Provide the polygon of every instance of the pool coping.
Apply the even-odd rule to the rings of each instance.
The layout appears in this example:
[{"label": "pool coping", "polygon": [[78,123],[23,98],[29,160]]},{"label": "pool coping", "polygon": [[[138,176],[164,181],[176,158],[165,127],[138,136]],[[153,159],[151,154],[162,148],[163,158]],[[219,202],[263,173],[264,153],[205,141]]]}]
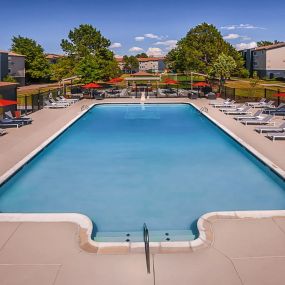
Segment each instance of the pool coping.
[{"label": "pool coping", "polygon": [[[78,224],[80,227],[80,247],[87,251],[94,252],[104,252],[104,250],[108,253],[119,250],[120,253],[139,252],[144,248],[144,242],[99,242],[92,240],[91,236],[93,227],[92,221],[86,215],[75,213],[52,213],[48,214],[38,213],[0,213],[0,222],[69,222]],[[227,211],[207,213],[200,217],[197,224],[199,235],[197,239],[189,241],[178,241],[150,242],[150,249],[170,252],[169,249],[178,250],[196,250],[200,248],[207,247],[212,243],[212,233],[207,222],[214,217],[233,218],[257,218],[272,217],[272,215],[285,216],[285,210],[276,210],[272,211]],[[92,103],[87,109],[83,110],[74,118],[46,140],[39,146],[0,177],[0,186],[6,182],[21,169],[32,159],[47,147],[50,143],[56,139],[91,109],[95,106],[113,104],[141,104],[137,102],[116,103],[112,102]],[[228,135],[279,176],[285,180],[285,171],[276,165],[270,160],[233,133],[227,128],[218,122],[205,112],[201,111],[193,102],[177,102],[169,103],[158,102],[154,103],[144,103],[147,104],[186,104],[192,106]]]}]

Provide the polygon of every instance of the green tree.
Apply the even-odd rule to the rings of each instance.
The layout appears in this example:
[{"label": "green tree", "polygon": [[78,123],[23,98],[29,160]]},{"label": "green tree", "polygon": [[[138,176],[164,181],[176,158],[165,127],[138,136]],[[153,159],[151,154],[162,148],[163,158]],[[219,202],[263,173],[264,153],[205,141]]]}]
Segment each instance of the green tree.
[{"label": "green tree", "polygon": [[9,82],[16,83],[17,81],[15,78],[10,75],[5,76],[2,80],[4,82]]},{"label": "green tree", "polygon": [[136,58],[148,58],[148,55],[147,54],[143,52],[144,53],[140,53],[136,55]]},{"label": "green tree", "polygon": [[26,77],[28,81],[34,81],[45,80],[49,79],[50,75],[50,67],[47,59],[44,53],[44,49],[36,41],[26,37],[19,36],[15,37],[15,35],[12,39],[12,44],[11,49],[12,51],[20,54],[25,55],[25,61]]},{"label": "green tree", "polygon": [[66,57],[59,58],[56,63],[50,65],[51,73],[51,79],[57,81],[59,81],[65,78],[71,77],[71,76],[75,75],[75,61],[71,58],[73,57],[64,56]]},{"label": "green tree", "polygon": [[189,30],[186,36],[179,41],[176,48],[169,52],[166,58],[167,65],[175,71],[188,73],[191,71],[199,72],[209,74],[212,69],[213,64],[221,53],[232,57],[236,62],[236,66],[235,73],[240,73],[244,64],[242,57],[237,50],[224,40],[221,34],[215,26],[205,23],[203,23]]},{"label": "green tree", "polygon": [[219,78],[220,86],[220,91],[222,86],[225,82],[227,78],[228,79],[234,71],[236,67],[236,62],[232,56],[228,56],[223,53],[221,54],[220,54],[216,61],[213,64],[211,73],[215,76]]},{"label": "green tree", "polygon": [[281,43],[281,42],[276,40],[272,42],[273,41],[268,41],[264,40],[266,41],[261,41],[257,42],[257,46],[260,47],[271,45]]},{"label": "green tree", "polygon": [[137,57],[133,56],[129,56],[129,57],[125,55],[123,58],[124,64],[124,69],[128,71],[130,73],[132,73],[136,71],[139,67],[139,62]]},{"label": "green tree", "polygon": [[[61,47],[66,54],[68,59],[73,62],[73,72],[81,77],[83,82],[89,82],[97,80],[106,80],[120,74],[120,72],[117,61],[115,60],[113,52],[108,49],[111,43],[109,40],[102,36],[101,32],[99,31],[91,25],[83,24],[68,33],[68,39],[63,39],[61,42]],[[62,66],[68,67],[68,64]],[[65,72],[69,72],[67,68]],[[61,74],[63,72],[57,72]]]},{"label": "green tree", "polygon": [[250,78],[250,84],[249,82],[250,86],[249,93],[252,97],[255,97],[257,87],[259,84],[260,80],[256,71],[253,74],[252,78]]}]

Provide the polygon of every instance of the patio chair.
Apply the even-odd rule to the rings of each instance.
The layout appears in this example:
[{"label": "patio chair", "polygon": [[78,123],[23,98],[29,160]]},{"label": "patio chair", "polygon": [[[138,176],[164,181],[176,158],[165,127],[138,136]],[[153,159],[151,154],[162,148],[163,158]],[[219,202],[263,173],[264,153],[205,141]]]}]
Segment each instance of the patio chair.
[{"label": "patio chair", "polygon": [[9,119],[0,119],[0,127],[4,128],[9,127],[14,127],[18,128],[23,126],[25,124],[22,122],[14,122],[13,120]]},{"label": "patio chair", "polygon": [[274,101],[270,101],[268,102],[263,102],[258,104],[252,105],[248,105],[251,106],[254,108],[266,108],[274,106]]},{"label": "patio chair", "polygon": [[235,100],[230,100],[232,101],[225,101],[222,103],[218,103],[212,104],[212,107],[217,108],[228,107],[232,107],[236,106],[233,104],[235,104]]},{"label": "patio chair", "polygon": [[64,105],[55,103],[48,102],[50,101],[45,101],[44,104],[44,108],[58,109],[59,108],[65,108],[68,106]]},{"label": "patio chair", "polygon": [[271,138],[273,142],[277,139],[285,139],[285,132],[281,132],[283,133],[270,133],[266,134],[266,137],[270,138],[270,140]]},{"label": "patio chair", "polygon": [[[219,104],[224,104],[231,101],[230,100],[228,97],[223,103],[221,103]],[[220,103],[214,102],[209,102],[209,105],[216,105]]]},{"label": "patio chair", "polygon": [[224,112],[230,110],[241,110],[245,107],[247,106],[244,104],[238,104],[240,105],[235,105],[224,107],[218,109],[222,112]]},{"label": "patio chair", "polygon": [[263,111],[268,114],[279,115],[284,115],[285,117],[285,103],[280,103],[278,107],[275,107],[267,108]]},{"label": "patio chair", "polygon": [[254,125],[262,125],[271,124],[275,125],[275,123],[271,120],[275,117],[272,115],[267,115],[267,116],[260,119],[253,119],[245,120],[241,120],[241,123],[247,125],[251,124]]},{"label": "patio chair", "polygon": [[240,115],[233,118],[236,120],[251,119],[261,119],[262,117],[263,110],[258,110],[252,115],[248,115],[250,114],[244,115]]},{"label": "patio chair", "polygon": [[266,98],[261,98],[260,101],[256,102],[247,102],[245,103],[249,106],[253,106],[251,107],[257,106],[261,104],[264,104],[266,102]]},{"label": "patio chair", "polygon": [[77,98],[65,98],[64,96],[59,96],[58,99],[59,97],[62,101],[66,101],[69,102],[67,101],[73,102],[77,102],[80,100]]},{"label": "patio chair", "polygon": [[0,136],[2,136],[8,133],[7,132],[5,129],[1,129],[0,127]]},{"label": "patio chair", "polygon": [[58,101],[52,98],[51,98],[48,100],[52,103],[59,104],[67,106],[70,106],[72,104],[67,102]]},{"label": "patio chair", "polygon": [[13,116],[11,111],[7,111],[9,112],[5,112],[5,117],[9,119],[14,121],[15,122],[23,122],[25,124],[31,124],[33,120],[31,118],[25,117],[16,118],[14,117]]},{"label": "patio chair", "polygon": [[249,110],[253,107],[249,106],[244,106],[246,107],[235,109],[237,110],[226,110],[224,113],[227,115],[240,115],[247,114],[251,114],[253,113]]},{"label": "patio chair", "polygon": [[217,97],[215,93],[211,92],[207,93],[205,96],[208,98],[206,99],[212,100],[216,100]]},{"label": "patio chair", "polygon": [[268,126],[256,127],[255,130],[256,131],[260,133],[277,132],[284,132],[285,130],[285,123],[284,121],[281,125],[277,126]]}]

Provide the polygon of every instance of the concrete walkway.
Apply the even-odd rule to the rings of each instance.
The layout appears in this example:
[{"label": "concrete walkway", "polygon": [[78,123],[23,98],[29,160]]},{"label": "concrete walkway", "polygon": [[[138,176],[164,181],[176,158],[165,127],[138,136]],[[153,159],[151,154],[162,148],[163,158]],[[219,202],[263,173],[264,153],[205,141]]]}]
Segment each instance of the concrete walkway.
[{"label": "concrete walkway", "polygon": [[153,253],[152,257],[151,274],[146,274],[145,254],[103,254],[89,253],[79,248],[79,227],[76,223],[46,222],[0,222],[0,285],[89,285],[100,284],[132,285],[149,284],[164,285],[183,284],[208,285],[280,285],[285,283],[284,269],[285,265],[285,217],[277,217],[256,219],[246,218],[236,218],[214,217],[207,222],[214,240],[206,247],[183,253],[161,254]]}]

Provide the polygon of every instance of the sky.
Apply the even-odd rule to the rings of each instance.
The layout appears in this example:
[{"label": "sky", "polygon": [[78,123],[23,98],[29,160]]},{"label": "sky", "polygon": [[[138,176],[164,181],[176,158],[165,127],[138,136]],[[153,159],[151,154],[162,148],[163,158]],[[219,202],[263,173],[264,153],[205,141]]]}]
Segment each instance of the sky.
[{"label": "sky", "polygon": [[116,55],[134,55],[141,52],[145,52],[150,55],[159,56],[165,54],[174,47],[178,40],[185,36],[191,28],[203,22],[215,25],[221,32],[224,38],[238,49],[255,46],[257,41],[264,40],[274,40],[285,41],[285,0],[277,0],[266,5],[260,0],[235,1],[223,0],[206,0],[202,1],[184,0],[175,1],[161,0],[123,0],[117,1],[109,0],[52,0],[48,1],[36,0],[20,0],[8,1],[0,0],[0,50],[8,50],[11,46],[11,37],[19,35],[32,38],[42,45],[46,53],[62,53],[60,46],[61,39],[67,38],[69,31],[81,24],[91,24],[100,30],[102,34],[112,42],[111,48]]}]

